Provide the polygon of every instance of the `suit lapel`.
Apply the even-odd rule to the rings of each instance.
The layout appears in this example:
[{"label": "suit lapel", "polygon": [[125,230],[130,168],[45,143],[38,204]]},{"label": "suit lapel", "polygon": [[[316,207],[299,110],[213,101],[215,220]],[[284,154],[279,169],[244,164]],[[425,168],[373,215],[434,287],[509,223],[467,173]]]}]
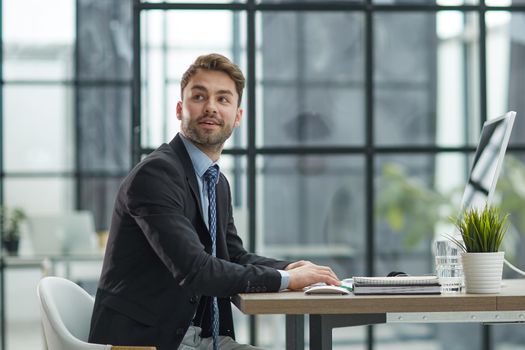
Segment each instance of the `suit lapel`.
[{"label": "suit lapel", "polygon": [[174,139],[170,143],[170,145],[177,154],[178,155],[184,169],[185,175],[193,196],[198,205],[198,209],[202,219],[203,217],[202,206],[200,194],[194,168],[188,153],[179,134],[177,134]]}]

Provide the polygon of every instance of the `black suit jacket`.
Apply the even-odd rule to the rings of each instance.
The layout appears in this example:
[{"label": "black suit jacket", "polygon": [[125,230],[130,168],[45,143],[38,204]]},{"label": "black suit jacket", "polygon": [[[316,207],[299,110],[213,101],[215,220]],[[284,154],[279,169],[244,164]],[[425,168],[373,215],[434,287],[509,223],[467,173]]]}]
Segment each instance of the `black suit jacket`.
[{"label": "black suit jacket", "polygon": [[179,135],[168,144],[164,144],[148,156],[134,168],[122,183],[116,201],[106,251],[91,322],[90,342],[117,345],[153,345],[160,349],[177,349],[190,323],[203,328],[203,336],[210,336],[210,296],[219,296],[220,324],[220,334],[234,337],[230,301],[229,297],[241,292],[255,292],[278,291],[281,279],[278,269],[284,269],[288,262],[265,258],[246,252],[237,234],[232,215],[231,196],[228,182],[221,172],[217,188],[217,257],[211,256],[211,239],[203,218],[197,181],[191,160]]}]

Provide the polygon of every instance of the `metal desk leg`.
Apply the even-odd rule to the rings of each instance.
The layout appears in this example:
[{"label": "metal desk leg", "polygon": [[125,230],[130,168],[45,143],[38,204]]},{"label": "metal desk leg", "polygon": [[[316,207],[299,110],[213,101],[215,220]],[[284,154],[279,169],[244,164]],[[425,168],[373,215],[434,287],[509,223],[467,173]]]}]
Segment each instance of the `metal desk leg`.
[{"label": "metal desk leg", "polygon": [[310,315],[310,350],[317,350],[332,349],[332,328],[329,324],[326,319],[326,318],[330,316],[320,315]]},{"label": "metal desk leg", "polygon": [[304,315],[286,315],[286,350],[304,350]]},{"label": "metal desk leg", "polygon": [[351,315],[310,315],[310,350],[332,350],[332,329],[334,328],[375,324],[382,323],[386,323],[386,314],[355,314]]}]

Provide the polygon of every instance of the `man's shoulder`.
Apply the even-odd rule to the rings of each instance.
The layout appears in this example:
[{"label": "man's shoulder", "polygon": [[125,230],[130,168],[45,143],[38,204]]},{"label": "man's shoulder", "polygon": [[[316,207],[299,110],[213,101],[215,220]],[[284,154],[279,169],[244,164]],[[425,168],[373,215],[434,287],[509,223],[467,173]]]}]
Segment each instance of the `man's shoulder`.
[{"label": "man's shoulder", "polygon": [[179,155],[167,144],[163,144],[145,157],[133,168],[128,176],[128,180],[140,176],[162,176],[162,174],[173,176],[177,174],[185,174],[185,169]]},{"label": "man's shoulder", "polygon": [[164,166],[169,165],[175,167],[182,166],[182,162],[179,155],[173,149],[169,144],[162,144],[162,145],[146,156],[138,165],[139,167],[150,166]]}]

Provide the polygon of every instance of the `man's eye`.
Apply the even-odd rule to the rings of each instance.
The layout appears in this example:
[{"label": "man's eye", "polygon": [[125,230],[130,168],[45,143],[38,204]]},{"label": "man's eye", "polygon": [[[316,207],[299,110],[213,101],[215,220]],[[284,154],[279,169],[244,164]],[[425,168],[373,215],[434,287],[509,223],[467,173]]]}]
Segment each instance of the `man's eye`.
[{"label": "man's eye", "polygon": [[227,97],[223,96],[219,97],[219,102],[222,103],[229,103],[229,99]]},{"label": "man's eye", "polygon": [[193,95],[192,98],[193,100],[197,101],[201,101],[205,98],[204,97],[203,95]]}]

